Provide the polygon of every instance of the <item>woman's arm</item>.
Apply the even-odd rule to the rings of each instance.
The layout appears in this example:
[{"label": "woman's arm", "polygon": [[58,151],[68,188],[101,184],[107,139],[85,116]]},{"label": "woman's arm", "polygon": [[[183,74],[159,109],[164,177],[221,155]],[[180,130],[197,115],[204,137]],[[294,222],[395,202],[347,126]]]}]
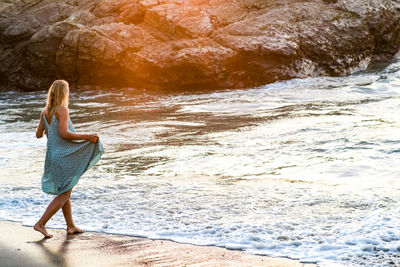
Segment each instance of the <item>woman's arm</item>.
[{"label": "woman's arm", "polygon": [[68,122],[69,112],[67,108],[61,106],[58,110],[56,115],[58,115],[58,119],[59,133],[61,138],[69,140],[88,140],[94,142],[96,142],[98,138],[97,134],[82,134],[71,132],[68,129]]},{"label": "woman's arm", "polygon": [[36,130],[36,137],[39,138],[43,137],[44,127],[43,117],[44,115],[44,110],[42,110],[40,117],[39,125],[38,126]]}]

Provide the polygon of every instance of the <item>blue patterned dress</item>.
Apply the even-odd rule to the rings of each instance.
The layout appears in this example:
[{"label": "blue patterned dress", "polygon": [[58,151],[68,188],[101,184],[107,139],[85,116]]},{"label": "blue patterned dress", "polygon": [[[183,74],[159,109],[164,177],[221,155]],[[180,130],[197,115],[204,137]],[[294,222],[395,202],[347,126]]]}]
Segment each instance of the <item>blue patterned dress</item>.
[{"label": "blue patterned dress", "polygon": [[[96,143],[85,140],[70,140],[62,139],[59,134],[58,122],[54,113],[49,125],[45,115],[43,115],[45,133],[47,137],[47,147],[44,171],[41,182],[42,182],[42,190],[46,193],[56,195],[63,193],[73,188],[85,171],[93,167],[99,160],[104,151],[103,147],[99,139]],[[70,132],[75,132],[74,126],[68,116],[68,128]]]}]

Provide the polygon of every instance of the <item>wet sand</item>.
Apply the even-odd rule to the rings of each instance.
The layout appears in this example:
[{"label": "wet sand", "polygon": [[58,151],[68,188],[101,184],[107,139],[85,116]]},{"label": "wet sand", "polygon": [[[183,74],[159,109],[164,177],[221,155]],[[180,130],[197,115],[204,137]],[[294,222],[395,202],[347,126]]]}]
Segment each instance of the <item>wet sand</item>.
[{"label": "wet sand", "polygon": [[9,266],[135,266],[263,266],[297,266],[316,266],[311,264],[303,264],[297,261],[285,258],[275,258],[253,255],[240,251],[211,246],[198,246],[163,240],[154,240],[129,236],[106,234],[90,232],[74,235],[67,235],[65,230],[55,229],[48,229],[49,233],[53,234],[54,238],[46,239],[30,227],[26,227],[17,222],[0,221],[0,262],[2,267]]}]

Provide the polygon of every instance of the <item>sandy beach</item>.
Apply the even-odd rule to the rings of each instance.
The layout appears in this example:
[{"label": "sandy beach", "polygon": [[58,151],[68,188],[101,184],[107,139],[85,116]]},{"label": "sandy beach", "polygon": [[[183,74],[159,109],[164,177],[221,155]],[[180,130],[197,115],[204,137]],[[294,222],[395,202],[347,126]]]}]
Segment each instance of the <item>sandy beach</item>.
[{"label": "sandy beach", "polygon": [[209,246],[197,246],[162,240],[154,240],[129,236],[105,234],[89,232],[77,235],[67,235],[64,229],[48,229],[55,236],[50,239],[44,239],[41,234],[36,232],[30,227],[26,227],[17,222],[0,221],[0,261],[2,267],[9,266],[287,266],[316,266],[311,264],[304,264],[287,258],[274,258],[247,254],[245,252]]}]

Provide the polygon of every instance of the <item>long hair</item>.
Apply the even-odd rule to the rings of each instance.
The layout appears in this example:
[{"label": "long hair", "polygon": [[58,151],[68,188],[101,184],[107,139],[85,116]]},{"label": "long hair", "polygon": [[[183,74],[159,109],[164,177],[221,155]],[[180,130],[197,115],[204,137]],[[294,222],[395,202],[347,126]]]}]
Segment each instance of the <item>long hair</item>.
[{"label": "long hair", "polygon": [[47,97],[46,106],[47,113],[51,118],[59,106],[63,106],[67,108],[68,108],[69,100],[69,85],[67,81],[63,80],[55,80],[49,88]]}]

